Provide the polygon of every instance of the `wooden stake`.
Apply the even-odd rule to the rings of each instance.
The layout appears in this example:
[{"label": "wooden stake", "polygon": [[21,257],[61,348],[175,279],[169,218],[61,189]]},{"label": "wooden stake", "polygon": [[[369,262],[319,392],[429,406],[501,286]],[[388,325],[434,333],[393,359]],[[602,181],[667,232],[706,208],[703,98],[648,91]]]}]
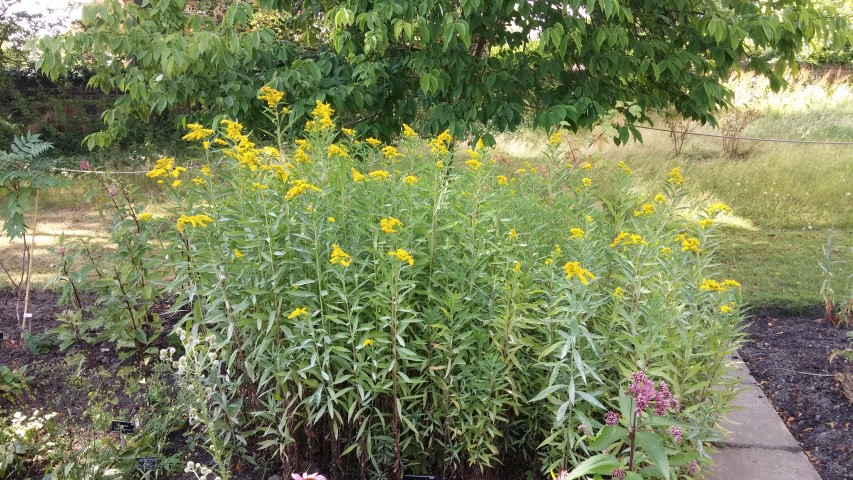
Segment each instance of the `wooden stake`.
[{"label": "wooden stake", "polygon": [[[38,216],[39,194],[39,190],[36,188],[35,201],[35,205],[33,219],[33,225],[30,244],[27,261],[27,269],[25,289],[24,310],[21,331],[22,339],[24,333],[28,328],[27,319],[32,317],[32,315],[29,311],[29,306],[31,282],[31,275],[33,259],[33,255],[36,241],[36,231]],[[32,321],[30,319],[29,326],[31,327]]]}]

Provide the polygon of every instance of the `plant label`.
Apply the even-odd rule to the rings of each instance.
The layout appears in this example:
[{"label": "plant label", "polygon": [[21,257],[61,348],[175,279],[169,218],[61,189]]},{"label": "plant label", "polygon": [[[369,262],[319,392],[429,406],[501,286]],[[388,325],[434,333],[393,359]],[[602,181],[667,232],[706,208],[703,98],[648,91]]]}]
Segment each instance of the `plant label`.
[{"label": "plant label", "polygon": [[130,422],[120,421],[112,421],[110,429],[111,432],[117,432],[121,434],[131,434],[135,433],[135,427],[134,423]]},{"label": "plant label", "polygon": [[136,458],[137,468],[143,472],[149,472],[155,470],[159,462],[159,457],[140,457]]}]

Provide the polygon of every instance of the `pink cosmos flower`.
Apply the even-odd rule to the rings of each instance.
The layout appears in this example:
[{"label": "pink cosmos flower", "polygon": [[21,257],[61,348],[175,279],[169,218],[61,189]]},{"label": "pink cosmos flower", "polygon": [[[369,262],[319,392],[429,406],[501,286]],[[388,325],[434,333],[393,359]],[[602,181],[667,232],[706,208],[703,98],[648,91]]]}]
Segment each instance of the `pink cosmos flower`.
[{"label": "pink cosmos flower", "polygon": [[310,473],[312,474],[306,473],[300,474],[292,474],[292,480],[327,480],[327,477],[323,476],[318,473]]}]

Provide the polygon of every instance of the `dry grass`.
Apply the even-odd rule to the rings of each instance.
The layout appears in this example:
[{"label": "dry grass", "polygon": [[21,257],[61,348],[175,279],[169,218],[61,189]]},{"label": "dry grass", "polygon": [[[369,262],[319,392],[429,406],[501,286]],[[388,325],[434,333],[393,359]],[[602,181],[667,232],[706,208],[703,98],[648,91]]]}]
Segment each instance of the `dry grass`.
[{"label": "dry grass", "polygon": [[[66,208],[42,211],[37,219],[27,218],[28,224],[36,230],[31,283],[34,288],[43,288],[49,285],[50,280],[59,273],[58,260],[52,251],[58,244],[63,235],[66,242],[73,240],[88,240],[95,244],[106,244],[108,240],[108,232],[109,220],[103,218],[94,210],[87,208],[70,209]],[[0,262],[15,282],[21,281],[22,273],[22,262],[23,242],[20,238],[10,242],[5,237],[0,245]],[[13,285],[7,273],[0,272],[0,288],[8,288]],[[33,225],[34,220],[38,221]]]}]

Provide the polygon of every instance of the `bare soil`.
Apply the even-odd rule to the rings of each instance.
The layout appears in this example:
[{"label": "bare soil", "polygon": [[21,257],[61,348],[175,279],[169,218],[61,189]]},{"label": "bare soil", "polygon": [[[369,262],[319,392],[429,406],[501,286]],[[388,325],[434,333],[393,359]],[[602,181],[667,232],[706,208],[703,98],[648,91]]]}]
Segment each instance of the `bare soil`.
[{"label": "bare soil", "polygon": [[845,396],[836,374],[853,373],[853,364],[839,357],[830,363],[828,359],[833,350],[852,347],[848,335],[849,329],[836,328],[821,318],[811,317],[790,317],[770,315],[757,315],[747,330],[750,340],[739,352],[781,418],[795,437],[824,480],[853,480],[853,401]]}]

